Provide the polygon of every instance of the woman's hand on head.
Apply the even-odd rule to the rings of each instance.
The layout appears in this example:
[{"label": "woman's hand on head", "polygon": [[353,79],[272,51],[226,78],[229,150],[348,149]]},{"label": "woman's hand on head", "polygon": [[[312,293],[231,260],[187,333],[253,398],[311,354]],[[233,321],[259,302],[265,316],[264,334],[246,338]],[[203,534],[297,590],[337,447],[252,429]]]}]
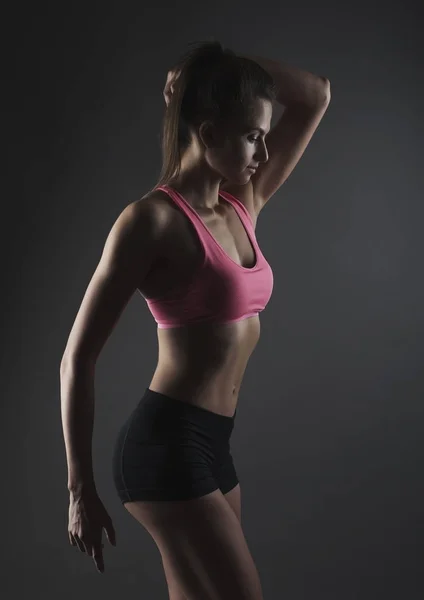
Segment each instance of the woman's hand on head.
[{"label": "woman's hand on head", "polygon": [[181,72],[180,69],[175,68],[169,70],[167,74],[166,84],[163,91],[163,95],[165,100],[166,105],[168,106],[175,88],[173,87]]}]

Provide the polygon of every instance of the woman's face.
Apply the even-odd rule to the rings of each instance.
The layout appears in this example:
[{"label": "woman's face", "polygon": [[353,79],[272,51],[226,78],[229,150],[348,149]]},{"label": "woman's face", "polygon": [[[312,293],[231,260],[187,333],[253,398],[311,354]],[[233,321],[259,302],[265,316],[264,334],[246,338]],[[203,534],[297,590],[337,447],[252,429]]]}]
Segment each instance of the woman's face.
[{"label": "woman's face", "polygon": [[222,135],[222,142],[217,147],[209,146],[205,151],[205,158],[211,168],[218,172],[224,178],[232,183],[243,184],[248,182],[253,173],[248,167],[257,167],[260,163],[268,161],[268,154],[266,146],[266,136],[271,127],[272,109],[272,103],[267,100],[257,98],[252,108],[251,115],[247,122],[235,124],[230,132],[226,131]]}]

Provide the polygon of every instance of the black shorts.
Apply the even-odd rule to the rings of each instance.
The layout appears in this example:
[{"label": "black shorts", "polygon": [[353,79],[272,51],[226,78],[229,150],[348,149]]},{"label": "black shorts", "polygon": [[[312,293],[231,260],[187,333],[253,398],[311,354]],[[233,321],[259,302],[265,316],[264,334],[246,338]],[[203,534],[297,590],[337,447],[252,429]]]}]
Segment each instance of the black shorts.
[{"label": "black shorts", "polygon": [[230,451],[230,437],[234,427],[237,409],[233,417],[224,416],[154,391],[147,388],[139,403],[119,431],[113,453],[113,479],[119,497],[122,503],[138,500],[185,500],[200,497],[219,488],[225,495],[239,483]]}]

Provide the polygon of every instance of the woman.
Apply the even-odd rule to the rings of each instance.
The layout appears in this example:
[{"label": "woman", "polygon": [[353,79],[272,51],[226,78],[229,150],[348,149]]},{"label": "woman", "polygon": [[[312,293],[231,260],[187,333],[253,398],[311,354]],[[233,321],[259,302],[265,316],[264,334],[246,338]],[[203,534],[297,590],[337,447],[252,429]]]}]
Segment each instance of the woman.
[{"label": "woman", "polygon": [[[101,261],[91,281],[69,337],[61,367],[62,415],[68,461],[70,501],[69,530],[70,543],[92,556],[99,570],[103,572],[101,535],[103,526],[112,544],[116,543],[112,522],[96,492],[91,461],[94,368],[99,353],[135,289],[140,291],[158,325],[158,365],[142,398],[120,430],[114,449],[113,472],[117,492],[125,508],[151,535],[160,551],[171,600],[211,599],[258,600],[262,598],[259,576],[242,531],[240,486],[230,450],[240,386],[249,359],[260,337],[259,313],[264,310],[272,295],[273,273],[255,238],[256,219],[261,209],[294,168],[324,114],[329,100],[328,80],[266,60],[252,60],[223,49],[218,41],[194,45],[168,74],[164,92],[166,108],[162,132],[164,162],[158,185],[140,200],[125,207],[107,238]],[[272,103],[276,99],[288,107],[264,143],[271,126]],[[86,420],[76,418],[77,398],[85,396],[86,411]]]}]

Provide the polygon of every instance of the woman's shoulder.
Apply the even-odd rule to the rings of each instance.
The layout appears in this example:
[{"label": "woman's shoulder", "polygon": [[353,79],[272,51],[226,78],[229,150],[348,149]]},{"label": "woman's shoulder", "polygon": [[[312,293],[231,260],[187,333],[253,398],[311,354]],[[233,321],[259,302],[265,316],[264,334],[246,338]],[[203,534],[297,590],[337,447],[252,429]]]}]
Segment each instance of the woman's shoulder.
[{"label": "woman's shoulder", "polygon": [[137,200],[132,203],[133,210],[140,214],[148,214],[151,219],[158,220],[158,224],[166,225],[170,225],[174,222],[175,212],[175,205],[164,191],[153,189]]}]

